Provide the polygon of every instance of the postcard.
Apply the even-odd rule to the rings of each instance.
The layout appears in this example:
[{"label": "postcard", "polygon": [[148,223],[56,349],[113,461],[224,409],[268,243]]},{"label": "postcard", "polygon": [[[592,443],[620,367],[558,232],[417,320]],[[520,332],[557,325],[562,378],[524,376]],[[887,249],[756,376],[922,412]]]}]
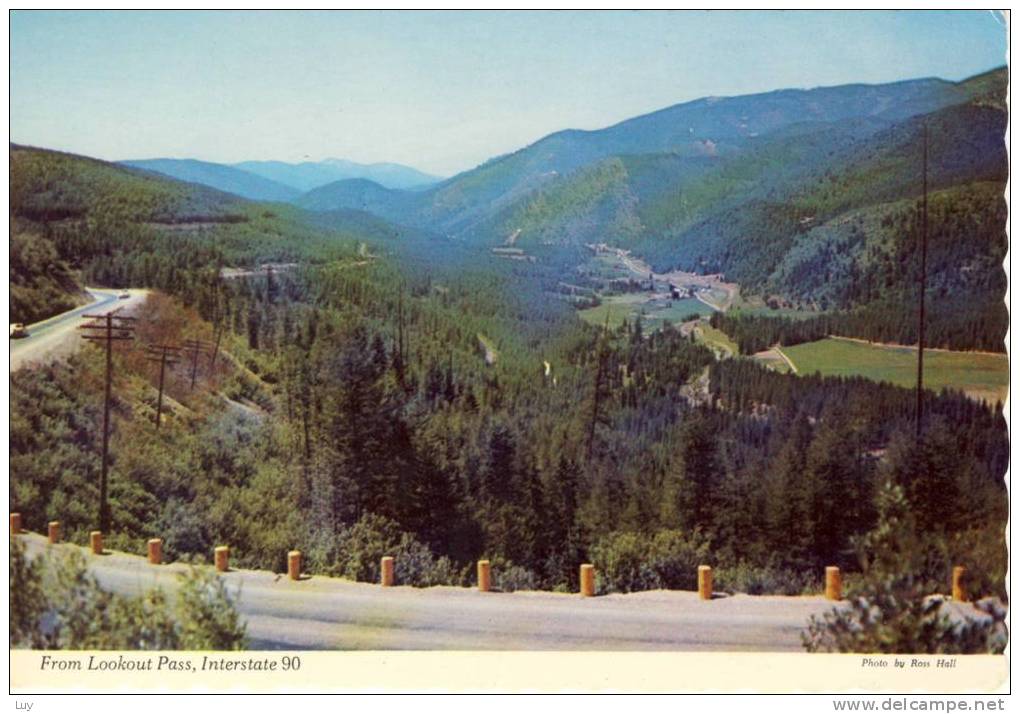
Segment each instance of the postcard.
[{"label": "postcard", "polygon": [[47,693],[670,692],[993,695],[1009,689],[1007,341],[1008,11],[10,11],[9,264],[10,689],[20,704]]}]

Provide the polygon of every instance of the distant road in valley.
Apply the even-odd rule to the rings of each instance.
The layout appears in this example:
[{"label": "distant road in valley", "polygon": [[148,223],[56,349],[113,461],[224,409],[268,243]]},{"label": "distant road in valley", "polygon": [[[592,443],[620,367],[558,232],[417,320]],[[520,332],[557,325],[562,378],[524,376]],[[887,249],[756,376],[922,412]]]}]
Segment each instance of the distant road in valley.
[{"label": "distant road in valley", "polygon": [[[634,257],[624,250],[611,247],[607,249],[612,251],[627,269],[644,279],[652,275],[656,281],[680,285],[701,286],[703,290],[694,290],[693,297],[716,311],[726,311],[734,304],[740,287],[735,283],[727,283],[712,275],[702,275],[678,270],[667,273],[655,273],[648,264],[639,258]],[[704,293],[709,288],[714,288],[726,292],[726,298],[721,304],[707,298]]]},{"label": "distant road in valley", "polygon": [[85,314],[106,314],[115,310],[121,310],[130,313],[144,301],[148,291],[143,289],[129,290],[130,298],[119,299],[118,295],[124,291],[88,288],[86,290],[93,300],[88,304],[28,326],[29,337],[18,339],[10,339],[10,371],[37,364],[45,364],[72,353],[82,345],[82,340],[77,326],[83,323],[81,318]]}]

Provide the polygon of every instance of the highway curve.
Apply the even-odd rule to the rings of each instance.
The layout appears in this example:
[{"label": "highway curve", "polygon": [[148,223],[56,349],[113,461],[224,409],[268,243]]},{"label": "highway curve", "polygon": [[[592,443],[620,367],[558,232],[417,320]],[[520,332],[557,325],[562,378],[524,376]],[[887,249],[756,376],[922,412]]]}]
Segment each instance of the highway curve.
[{"label": "highway curve", "polygon": [[[230,593],[238,595],[238,609],[246,620],[252,649],[469,650],[541,650],[802,651],[800,635],[811,615],[828,611],[834,605],[820,597],[734,596],[701,601],[694,592],[658,591],[591,598],[547,592],[481,593],[473,589],[452,587],[417,588],[380,586],[318,576],[296,581],[267,571],[235,570],[224,575]],[[114,552],[103,556],[86,555],[90,568],[104,588],[131,596],[157,585],[173,591],[176,576],[188,566],[177,564],[152,566],[142,557]],[[30,556],[46,549],[74,549],[75,545],[48,546],[42,535],[24,534]]]},{"label": "highway curve", "polygon": [[10,339],[10,371],[14,372],[23,367],[46,363],[74,352],[82,343],[77,326],[83,323],[82,314],[105,314],[114,310],[120,310],[129,313],[144,301],[148,291],[139,289],[129,290],[130,297],[123,300],[117,297],[123,291],[87,288],[87,292],[94,299],[90,303],[28,326],[29,338]]}]

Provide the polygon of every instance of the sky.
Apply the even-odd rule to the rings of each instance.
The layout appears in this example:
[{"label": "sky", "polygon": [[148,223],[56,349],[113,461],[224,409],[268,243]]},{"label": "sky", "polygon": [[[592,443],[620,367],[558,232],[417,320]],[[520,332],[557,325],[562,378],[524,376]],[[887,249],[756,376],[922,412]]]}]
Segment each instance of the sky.
[{"label": "sky", "polygon": [[859,82],[876,83],[934,76],[956,81],[1006,63],[1007,39],[1003,19],[984,11],[721,12],[277,12],[121,11],[87,12],[13,11],[11,15],[11,141],[113,160],[163,157],[193,158],[226,163],[248,160],[316,161],[334,156],[364,163],[392,161],[446,177],[562,129],[596,129],[670,105],[699,98]]}]

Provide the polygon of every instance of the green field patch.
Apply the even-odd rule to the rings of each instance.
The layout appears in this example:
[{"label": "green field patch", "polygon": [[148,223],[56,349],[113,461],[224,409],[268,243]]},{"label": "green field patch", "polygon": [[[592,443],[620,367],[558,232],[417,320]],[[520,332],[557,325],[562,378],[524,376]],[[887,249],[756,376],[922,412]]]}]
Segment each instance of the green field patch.
[{"label": "green field patch", "polygon": [[754,360],[775,371],[786,374],[791,371],[787,362],[773,349],[760,352],[753,355]]},{"label": "green field patch", "polygon": [[[822,340],[783,348],[784,352],[796,366],[798,373],[804,375],[818,373],[827,376],[860,376],[905,387],[916,386],[917,352],[916,348],[872,344],[837,338],[827,338]],[[1009,381],[1008,361],[1006,355],[972,352],[926,350],[924,362],[924,380],[926,388],[938,391],[948,387],[963,391],[973,398],[989,402],[1005,399]]]},{"label": "green field patch", "polygon": [[579,317],[592,324],[605,325],[608,314],[610,327],[618,327],[625,320],[633,322],[640,314],[645,327],[653,329],[661,327],[666,323],[681,323],[693,314],[705,316],[713,312],[712,308],[695,298],[686,298],[670,302],[662,300],[649,300],[649,293],[629,293],[603,297],[601,305],[579,311]]},{"label": "green field patch", "polygon": [[727,356],[732,356],[738,354],[738,347],[726,334],[714,327],[704,323],[697,326],[695,330],[695,335],[698,340],[722,355]]},{"label": "green field patch", "polygon": [[583,273],[594,279],[609,280],[623,278],[638,280],[647,279],[647,276],[639,276],[624,265],[617,256],[610,254],[602,254],[592,257],[583,263],[582,268]]}]

